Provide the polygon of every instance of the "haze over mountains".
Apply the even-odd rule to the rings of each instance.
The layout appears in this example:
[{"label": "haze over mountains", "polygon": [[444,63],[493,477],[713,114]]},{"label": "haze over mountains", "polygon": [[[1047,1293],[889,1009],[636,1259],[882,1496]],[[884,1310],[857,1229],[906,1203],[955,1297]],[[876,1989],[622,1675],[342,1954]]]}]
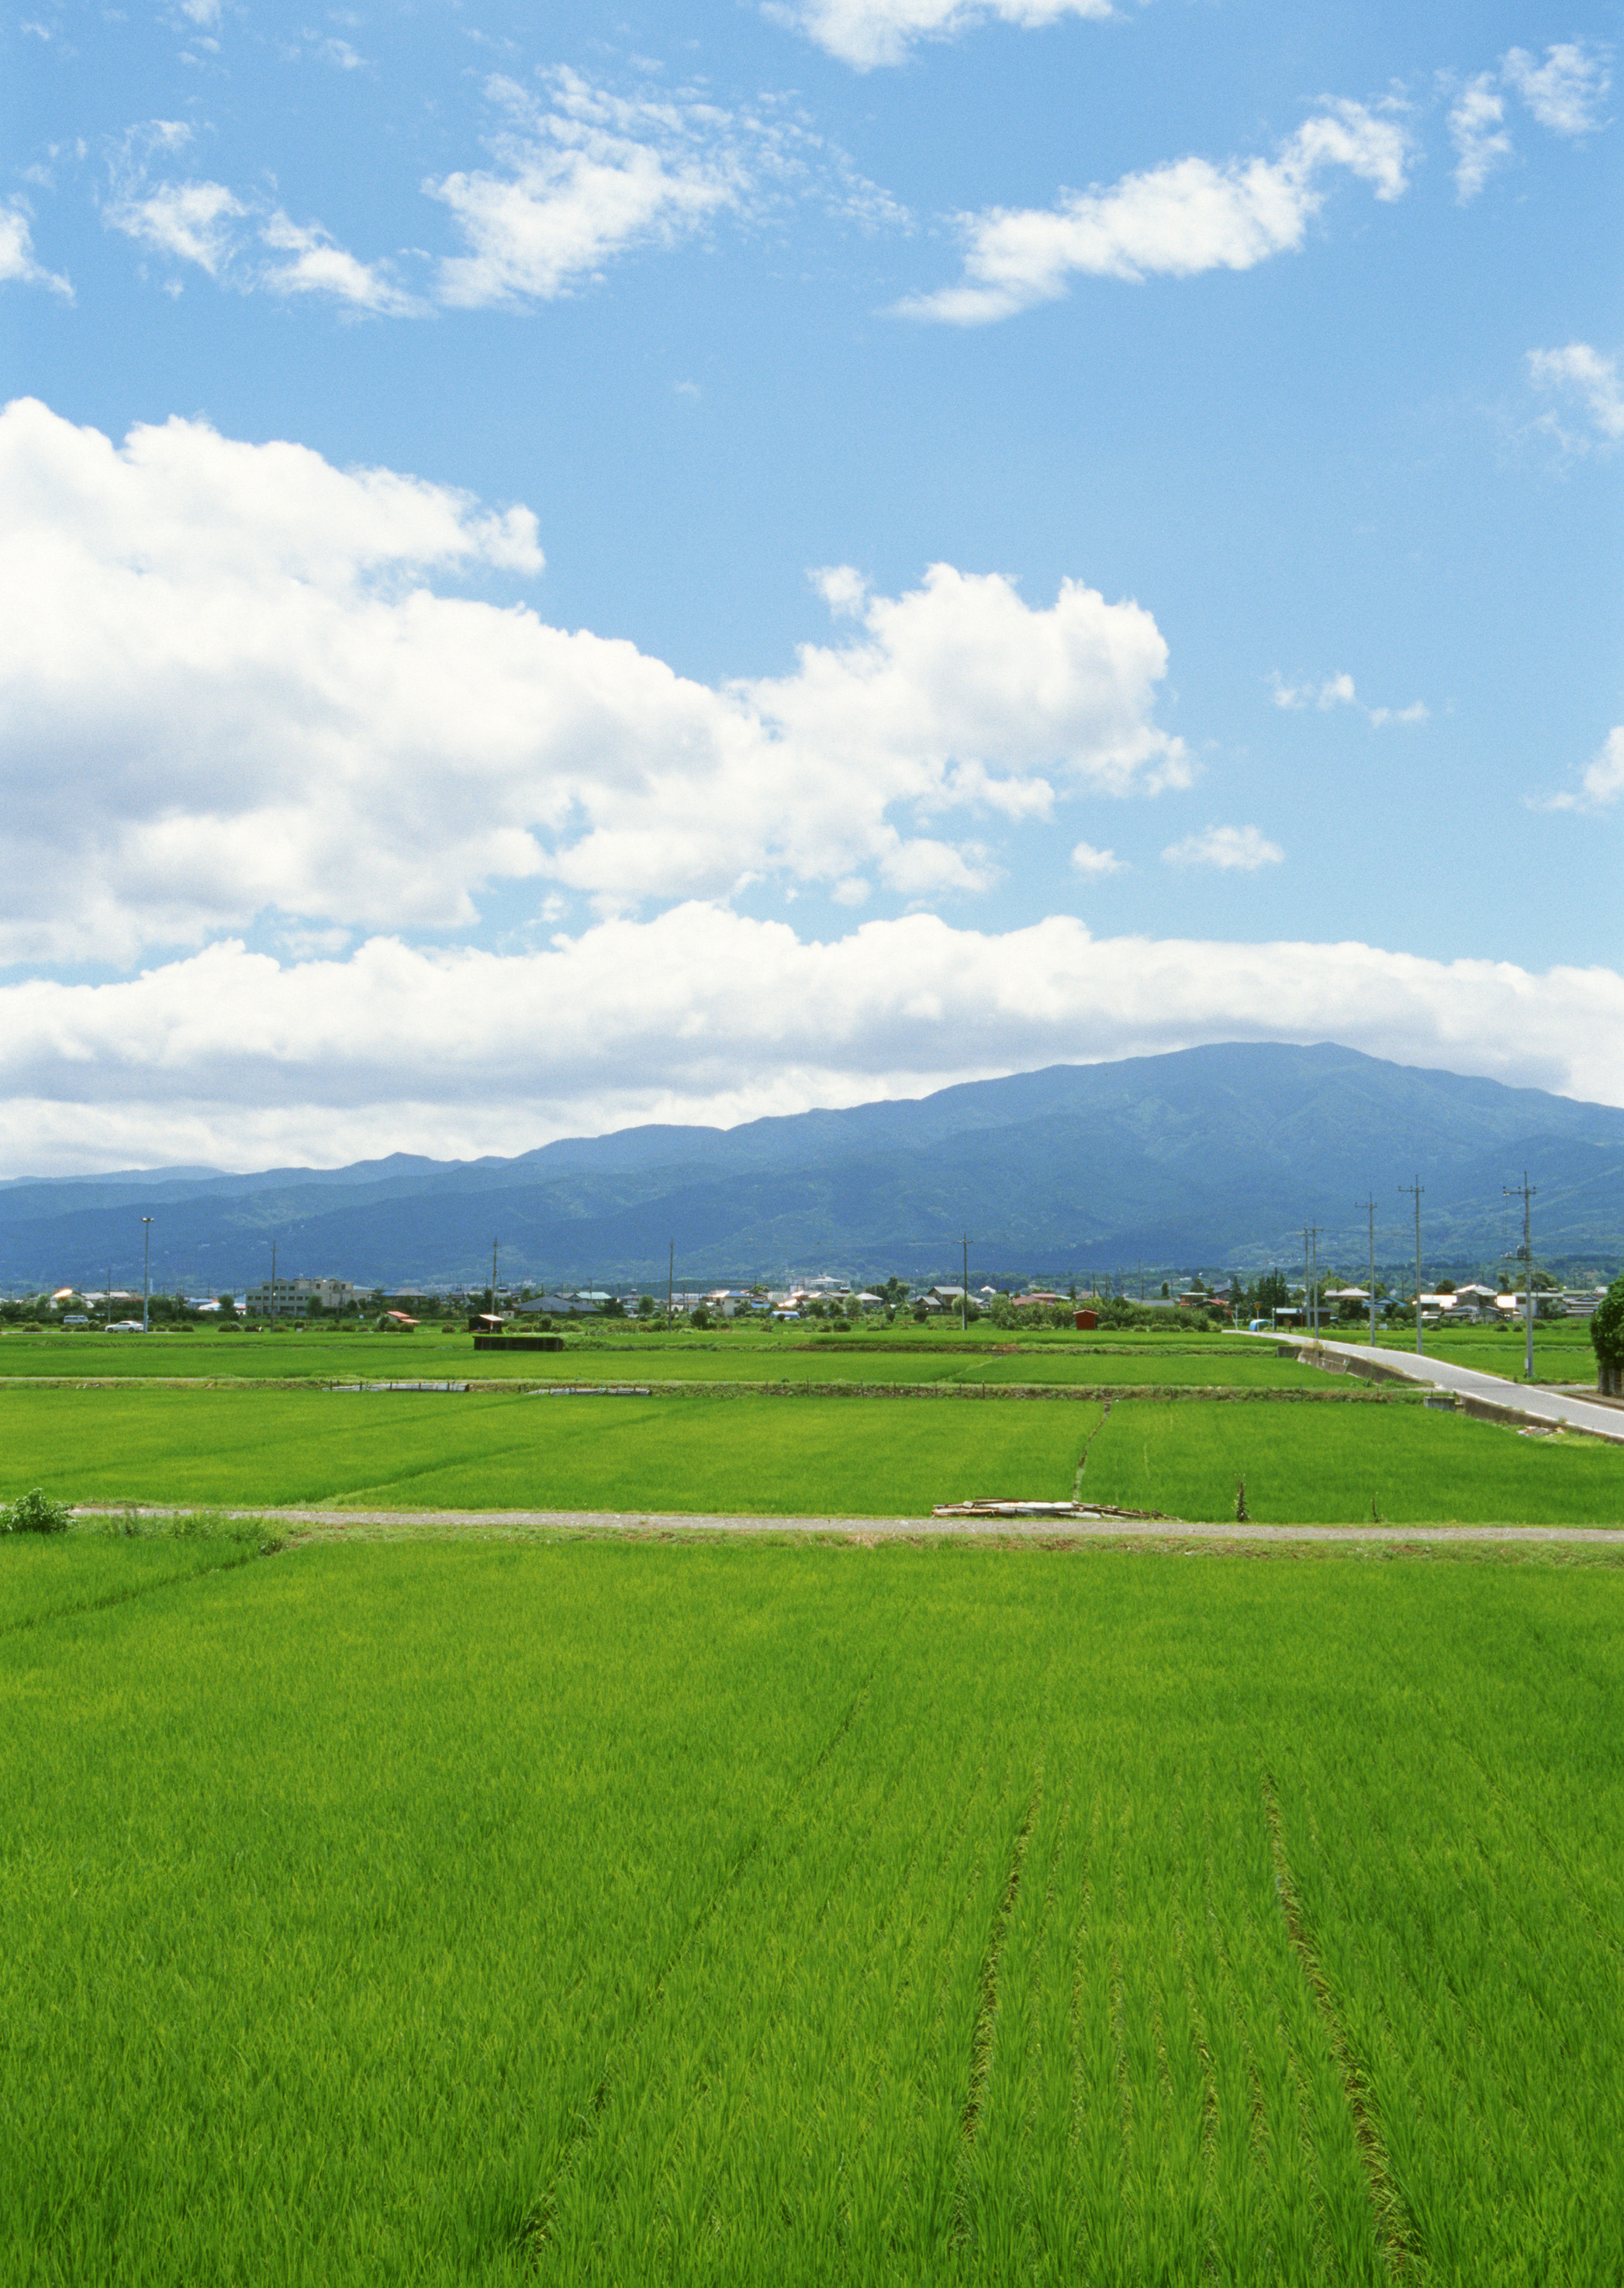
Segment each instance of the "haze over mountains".
[{"label": "haze over mountains", "polygon": [[0,1184],[0,1281],[11,1288],[139,1283],[143,1215],[151,1215],[154,1285],[199,1293],[241,1289],[267,1275],[273,1238],[281,1274],[329,1273],[368,1287],[476,1282],[487,1275],[493,1235],[500,1235],[502,1276],[549,1283],[663,1282],[672,1241],[681,1283],[743,1281],[825,1268],[920,1279],[953,1275],[968,1231],[972,1282],[1103,1271],[1257,1269],[1300,1261],[1303,1225],[1320,1225],[1319,1261],[1356,1270],[1367,1259],[1366,1196],[1376,1198],[1378,1262],[1413,1261],[1412,1204],[1398,1188],[1421,1177],[1425,1266],[1432,1275],[1498,1264],[1520,1240],[1520,1205],[1502,1194],[1526,1170],[1533,1185],[1535,1260],[1612,1271],[1624,1259],[1624,1110],[1385,1061],[1341,1047],[1240,1044],[1088,1066],[1064,1065],[902,1100],[756,1121],[730,1130],[655,1125],[556,1142],[514,1158],[448,1164],[404,1155],[333,1171],[286,1169],[238,1175],[193,1168]]}]

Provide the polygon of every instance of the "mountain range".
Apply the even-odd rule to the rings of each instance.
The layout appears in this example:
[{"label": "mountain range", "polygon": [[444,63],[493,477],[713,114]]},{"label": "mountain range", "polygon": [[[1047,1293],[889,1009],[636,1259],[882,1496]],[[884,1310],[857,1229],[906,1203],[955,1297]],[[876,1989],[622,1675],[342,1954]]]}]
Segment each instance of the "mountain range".
[{"label": "mountain range", "polygon": [[481,1282],[496,1237],[503,1282],[664,1284],[673,1243],[679,1284],[743,1282],[824,1270],[917,1280],[956,1276],[969,1235],[971,1283],[1110,1273],[1137,1276],[1300,1265],[1304,1226],[1319,1226],[1319,1261],[1357,1274],[1368,1258],[1367,1198],[1375,1198],[1378,1265],[1414,1264],[1414,1205],[1400,1186],[1422,1183],[1422,1259],[1429,1277],[1499,1266],[1521,1239],[1521,1204],[1505,1187],[1532,1181],[1535,1261],[1609,1275],[1624,1260],[1624,1110],[1377,1059],[1334,1045],[1232,1044],[963,1084],[925,1096],[758,1120],[727,1130],[656,1124],[551,1143],[514,1157],[446,1163],[402,1154],[333,1170],[284,1168],[243,1175],[194,1167],[0,1182],[0,1283],[12,1290],[140,1283],[144,1216],[151,1216],[153,1284],[194,1293],[239,1291],[267,1275],[274,1239],[281,1274],[322,1273],[388,1289]]}]

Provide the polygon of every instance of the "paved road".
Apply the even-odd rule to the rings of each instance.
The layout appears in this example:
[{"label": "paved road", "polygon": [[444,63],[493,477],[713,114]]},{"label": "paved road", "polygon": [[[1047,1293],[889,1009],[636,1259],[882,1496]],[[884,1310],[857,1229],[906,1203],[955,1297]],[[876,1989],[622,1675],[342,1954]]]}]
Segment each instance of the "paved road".
[{"label": "paved road", "polygon": [[[231,1509],[213,1513],[312,1538],[376,1537],[380,1532],[406,1538],[463,1534],[497,1537],[543,1530],[683,1537],[691,1534],[816,1534],[860,1542],[919,1537],[1086,1540],[1430,1543],[1587,1543],[1624,1545],[1624,1528],[1517,1526],[1286,1525],[1069,1520],[889,1518],[534,1511],[393,1511],[335,1509]],[[154,1519],[196,1513],[142,1505],[137,1514]],[[82,1505],[78,1516],[126,1515],[125,1509]]]},{"label": "paved road", "polygon": [[1605,1403],[1553,1388],[1515,1382],[1501,1377],[1438,1359],[1388,1349],[1372,1350],[1369,1346],[1319,1339],[1317,1344],[1303,1340],[1303,1355],[1311,1364],[1313,1349],[1359,1364],[1376,1364],[1382,1372],[1505,1408],[1535,1424],[1580,1429],[1624,1445],[1624,1412]]}]

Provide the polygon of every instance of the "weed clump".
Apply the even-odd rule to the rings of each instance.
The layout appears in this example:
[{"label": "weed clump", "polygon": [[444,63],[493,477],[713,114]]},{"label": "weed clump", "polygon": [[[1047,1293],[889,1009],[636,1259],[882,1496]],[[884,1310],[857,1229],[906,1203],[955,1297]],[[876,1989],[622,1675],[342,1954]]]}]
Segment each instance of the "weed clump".
[{"label": "weed clump", "polygon": [[37,1486],[0,1508],[0,1532],[49,1534],[66,1532],[71,1521],[70,1505],[50,1498]]}]

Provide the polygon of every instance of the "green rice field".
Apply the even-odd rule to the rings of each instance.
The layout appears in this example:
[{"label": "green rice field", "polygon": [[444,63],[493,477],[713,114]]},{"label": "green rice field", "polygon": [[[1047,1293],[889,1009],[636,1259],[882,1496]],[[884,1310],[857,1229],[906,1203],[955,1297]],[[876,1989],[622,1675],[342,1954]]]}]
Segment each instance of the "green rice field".
[{"label": "green rice field", "polygon": [[1030,1334],[1006,1342],[985,1330],[961,1339],[955,1330],[877,1330],[819,1338],[808,1331],[745,1328],[723,1333],[654,1336],[634,1329],[568,1334],[564,1352],[475,1352],[470,1336],[424,1327],[408,1336],[310,1331],[125,1335],[90,1332],[0,1332],[0,1380],[70,1378],[332,1381],[390,1378],[537,1383],[594,1380],[906,1384],[933,1381],[1307,1386],[1321,1378],[1269,1345],[1232,1337]]},{"label": "green rice field", "polygon": [[769,1395],[604,1396],[540,1394],[141,1387],[117,1389],[0,1389],[0,1494],[36,1483],[60,1500],[99,1505],[706,1513],[845,1517],[928,1515],[934,1505],[989,1496],[1113,1504],[1192,1521],[1232,1518],[1241,1478],[1250,1515],[1261,1522],[1624,1524],[1624,1449],[1572,1434],[1543,1439],[1341,1386],[1315,1403],[1248,1399],[1097,1402]]},{"label": "green rice field", "polygon": [[1409,1404],[1298,1406],[1192,1402],[1172,1403],[1129,1400],[1113,1405],[1089,1444],[1079,1491],[1089,1501],[1161,1512],[1187,1521],[1233,1519],[1242,1482],[1248,1516],[1260,1523],[1363,1521],[1624,1525],[1624,1448],[1569,1432],[1549,1437],[1523,1435],[1516,1428]]},{"label": "green rice field", "polygon": [[0,1541],[0,2276],[30,2288],[478,2283],[1414,2283],[1422,2288],[1612,2281],[1624,2238],[1624,1998],[1617,1957],[1624,1895],[1624,1568],[1600,1563],[887,1545],[476,1541],[321,1545],[159,1578],[148,1545],[75,1534],[48,1552]]},{"label": "green rice field", "polygon": [[0,1390],[0,1453],[11,1491],[36,1483],[59,1498],[81,1502],[465,1509],[733,1512],[846,1516],[928,1514],[934,1503],[1015,1490],[1026,1498],[1069,1500],[1083,1442],[1100,1410],[1083,1402],[1063,1404],[777,1397],[614,1397],[132,1387],[127,1390]]}]

